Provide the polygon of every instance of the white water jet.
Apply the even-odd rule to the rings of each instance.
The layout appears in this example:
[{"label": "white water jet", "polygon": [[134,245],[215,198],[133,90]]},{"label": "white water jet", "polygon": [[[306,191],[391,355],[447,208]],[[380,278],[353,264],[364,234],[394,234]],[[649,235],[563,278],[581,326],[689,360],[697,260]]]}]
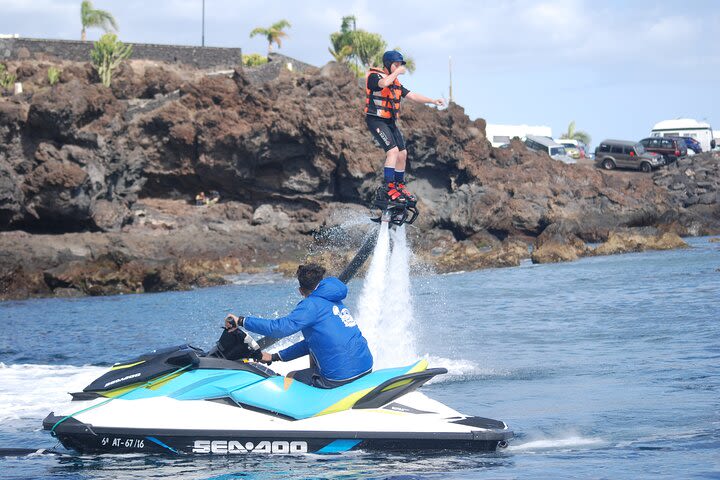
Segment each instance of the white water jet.
[{"label": "white water jet", "polygon": [[[409,272],[410,251],[408,247],[404,225],[390,232],[387,224],[383,222],[358,304],[358,316],[360,326],[373,354],[376,369],[410,364],[417,359],[414,330],[414,318],[412,306]],[[394,243],[390,254],[390,237]]]},{"label": "white water jet", "polygon": [[392,247],[387,274],[387,285],[384,294],[384,307],[380,320],[380,327],[383,337],[383,351],[378,360],[378,368],[409,364],[419,357],[416,350],[415,333],[415,319],[413,309],[409,269],[409,265],[411,253],[407,243],[405,227],[401,226],[390,232]]},{"label": "white water jet", "polygon": [[389,239],[389,229],[387,223],[381,223],[380,230],[369,268],[364,281],[363,288],[358,303],[358,322],[363,334],[367,341],[376,363],[380,353],[378,349],[383,341],[380,329],[380,319],[383,307],[383,293],[386,288],[386,273],[389,257],[390,244]]}]

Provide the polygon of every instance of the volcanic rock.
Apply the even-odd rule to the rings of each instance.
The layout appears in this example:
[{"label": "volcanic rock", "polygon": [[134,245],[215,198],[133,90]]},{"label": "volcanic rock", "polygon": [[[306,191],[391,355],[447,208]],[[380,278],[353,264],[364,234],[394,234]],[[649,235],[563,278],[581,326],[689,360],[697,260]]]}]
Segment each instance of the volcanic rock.
[{"label": "volcanic rock", "polygon": [[632,233],[617,232],[610,235],[607,241],[592,250],[592,255],[605,255],[644,251],[647,250],[665,250],[690,247],[678,235],[672,232],[668,232],[653,236],[640,235]]},{"label": "volcanic rock", "polygon": [[[300,261],[322,232],[349,222],[354,233],[380,180],[384,154],[371,139],[361,113],[364,92],[347,66],[334,63],[304,74],[277,69],[275,79],[259,83],[240,67],[227,77],[134,60],[120,69],[112,88],[104,88],[88,63],[63,62],[59,85],[47,85],[48,59],[8,63],[27,83],[27,95],[0,98],[0,258],[0,298],[56,293],[60,294],[144,291],[215,283],[221,274],[256,269],[263,265]],[[515,141],[503,149],[493,149],[486,138],[484,119],[471,120],[456,103],[442,110],[405,102],[400,123],[409,150],[408,185],[420,197],[416,247],[422,258],[442,271],[517,264],[528,256],[527,243],[534,243],[533,261],[553,261],[586,255],[585,242],[606,242],[615,231],[647,229],[695,235],[720,232],[718,154],[708,153],[683,159],[650,175],[633,172],[607,172],[587,166],[562,164]],[[220,191],[221,204],[197,208],[190,203],[198,192]],[[333,251],[335,268],[358,244],[350,242]],[[231,268],[222,267],[229,258],[238,259]]]}]

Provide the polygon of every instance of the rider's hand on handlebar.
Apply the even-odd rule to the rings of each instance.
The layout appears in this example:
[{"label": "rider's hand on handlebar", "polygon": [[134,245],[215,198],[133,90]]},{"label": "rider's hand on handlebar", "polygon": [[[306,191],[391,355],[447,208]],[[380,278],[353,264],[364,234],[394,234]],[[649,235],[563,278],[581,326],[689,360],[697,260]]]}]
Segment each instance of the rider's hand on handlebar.
[{"label": "rider's hand on handlebar", "polygon": [[228,314],[225,319],[225,323],[224,327],[228,332],[232,332],[236,330],[240,325],[241,327],[243,323],[244,317],[239,317],[232,314]]}]

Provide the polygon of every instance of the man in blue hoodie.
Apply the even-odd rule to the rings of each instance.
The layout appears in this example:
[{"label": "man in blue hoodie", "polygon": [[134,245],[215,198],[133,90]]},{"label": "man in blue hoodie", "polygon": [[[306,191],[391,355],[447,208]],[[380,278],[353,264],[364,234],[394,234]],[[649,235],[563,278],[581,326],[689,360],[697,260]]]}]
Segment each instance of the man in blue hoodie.
[{"label": "man in blue hoodie", "polygon": [[268,363],[272,361],[289,361],[306,355],[310,355],[310,368],[293,372],[287,375],[301,382],[320,388],[333,388],[350,382],[372,371],[373,359],[366,341],[348,309],[341,301],[347,297],[347,286],[335,277],[323,278],[326,270],[317,264],[299,265],[297,276],[300,285],[299,290],[304,298],[289,315],[273,320],[249,316],[245,317],[229,314],[225,321],[226,329],[232,331],[239,326],[249,331],[276,338],[282,338],[301,331],[305,339],[275,354],[263,353],[262,361]]}]

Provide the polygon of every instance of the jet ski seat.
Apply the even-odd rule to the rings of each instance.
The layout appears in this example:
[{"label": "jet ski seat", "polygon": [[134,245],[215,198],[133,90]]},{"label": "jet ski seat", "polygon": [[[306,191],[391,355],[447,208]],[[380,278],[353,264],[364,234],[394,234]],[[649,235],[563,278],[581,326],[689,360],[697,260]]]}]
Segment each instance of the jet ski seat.
[{"label": "jet ski seat", "polygon": [[445,368],[427,369],[428,364],[426,360],[421,360],[410,366],[379,370],[368,374],[348,384],[331,389],[322,389],[310,386],[286,377],[272,377],[234,391],[230,395],[231,399],[240,405],[277,414],[294,419],[301,419],[333,413],[354,408],[378,408],[398,397],[416,389],[436,375],[447,373]]}]

